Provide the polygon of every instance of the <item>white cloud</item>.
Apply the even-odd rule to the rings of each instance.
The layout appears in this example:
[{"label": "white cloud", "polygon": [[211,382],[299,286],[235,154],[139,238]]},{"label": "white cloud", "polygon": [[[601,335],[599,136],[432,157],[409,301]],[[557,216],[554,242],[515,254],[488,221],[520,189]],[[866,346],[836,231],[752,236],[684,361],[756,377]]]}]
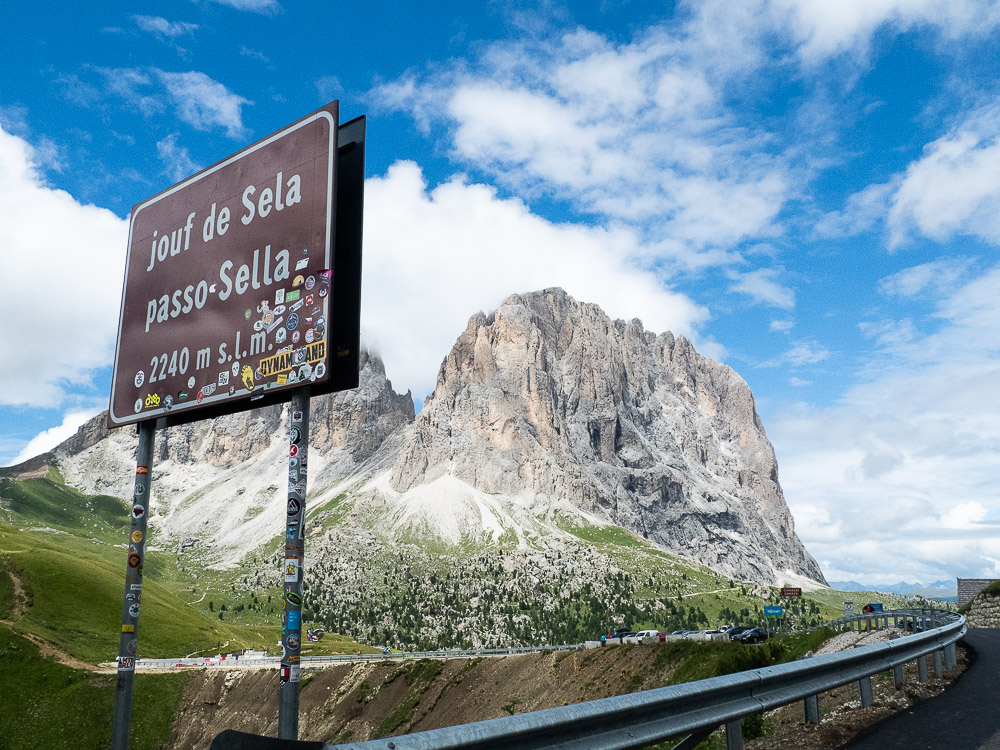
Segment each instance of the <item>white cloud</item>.
[{"label": "white cloud", "polygon": [[993,244],[1000,244],[1000,181],[996,178],[1000,170],[1000,101],[982,107],[968,115],[947,134],[927,145],[921,158],[910,164],[899,180],[899,185],[893,196],[888,218],[890,233],[890,247],[901,246],[915,232],[942,243],[956,234],[973,234]]},{"label": "white cloud", "polygon": [[106,209],[80,204],[66,192],[48,187],[36,168],[34,151],[26,141],[0,129],[0,244],[4,267],[0,277],[0,319],[6,321],[0,341],[0,403],[55,407],[61,404],[68,387],[89,384],[94,370],[111,364],[123,281],[127,230],[125,222]]},{"label": "white cloud", "polygon": [[335,76],[324,76],[317,80],[315,83],[319,98],[324,104],[344,95],[344,89],[339,79]]},{"label": "white cloud", "polygon": [[[225,130],[228,137],[235,139],[245,139],[249,133],[242,120],[242,107],[253,103],[231,91],[225,85],[198,71],[169,72],[158,69],[120,68],[93,68],[104,78],[104,93],[120,97],[136,108],[147,118],[162,114],[172,101],[178,118],[197,130],[208,131],[217,127]],[[89,94],[88,104],[100,98],[97,89]]]},{"label": "white cloud", "polygon": [[772,320],[769,325],[769,330],[773,332],[788,332],[793,328],[795,324],[793,320],[789,320]]},{"label": "white cloud", "polygon": [[818,220],[814,227],[816,236],[834,238],[855,236],[872,230],[886,220],[889,212],[889,203],[893,191],[897,189],[898,185],[891,183],[871,185],[850,196],[844,210],[829,212]]},{"label": "white cloud", "polygon": [[[899,577],[901,572],[931,580],[960,575],[993,575],[1000,552],[1000,498],[995,489],[1000,472],[1000,344],[1000,267],[994,267],[965,283],[949,286],[934,303],[929,334],[920,331],[921,321],[884,321],[878,325],[877,350],[854,376],[855,383],[834,406],[819,409],[798,404],[767,424],[780,461],[782,486],[791,508],[808,507],[808,513],[797,519],[797,530],[809,550],[821,559],[836,559],[839,572],[881,581]],[[894,294],[927,291],[927,269],[919,266],[884,280],[883,292]],[[835,519],[841,538],[832,539],[828,518]],[[903,329],[907,335],[887,334]]]},{"label": "white cloud", "polygon": [[808,386],[812,384],[812,382],[794,376],[789,379],[789,384],[795,387],[804,387]]},{"label": "white cloud", "polygon": [[183,73],[174,73],[158,70],[157,73],[173,100],[180,119],[198,130],[209,130],[217,126],[225,129],[228,137],[235,139],[246,138],[247,132],[242,121],[242,106],[253,103],[233,93],[223,84],[198,71],[191,71]]},{"label": "white cloud", "polygon": [[170,178],[176,182],[199,171],[201,167],[191,158],[189,150],[185,147],[178,145],[179,134],[175,133],[169,135],[157,142],[156,146],[159,158],[164,163],[166,172]]},{"label": "white cloud", "polygon": [[282,10],[281,5],[275,0],[210,0],[221,5],[227,6],[237,10],[258,13],[266,15],[274,15]]},{"label": "white cloud", "polygon": [[770,22],[777,28],[784,27],[796,42],[799,59],[808,64],[819,63],[830,57],[846,53],[864,58],[868,55],[873,37],[879,31],[887,28],[897,32],[904,32],[920,27],[932,29],[944,38],[952,40],[966,36],[986,36],[1000,24],[1000,9],[994,3],[983,3],[976,0],[841,0],[835,3],[812,2],[800,0],[772,0],[768,4]]},{"label": "white cloud", "polygon": [[724,103],[725,80],[714,79],[696,45],[680,30],[653,29],[620,46],[590,31],[576,30],[542,42],[504,42],[491,45],[473,65],[439,69],[424,76],[412,75],[378,88],[376,94],[384,105],[409,111],[426,130],[442,124],[450,136],[454,158],[488,172],[492,178],[527,198],[548,194],[569,202],[579,211],[640,228],[653,241],[667,239],[686,248],[687,254],[712,253],[716,261],[728,257],[714,252],[749,238],[779,235],[776,217],[793,187],[794,179],[783,157],[771,153],[771,136],[748,121],[740,122]]},{"label": "white cloud", "polygon": [[792,347],[778,357],[759,364],[758,367],[800,367],[818,363],[830,357],[831,353],[824,347],[815,341],[803,340],[794,343]]},{"label": "white cloud", "polygon": [[745,273],[731,272],[727,274],[734,283],[730,285],[729,291],[746,294],[758,303],[774,307],[789,309],[794,307],[795,303],[794,291],[790,288],[780,284],[776,279],[782,269],[770,268],[764,268]]},{"label": "white cloud", "polygon": [[15,458],[11,460],[9,465],[16,465],[33,457],[49,451],[65,440],[73,436],[81,425],[101,411],[102,407],[97,409],[83,410],[70,410],[65,413],[61,424],[43,431],[30,440]]},{"label": "white cloud", "polygon": [[[383,355],[388,373],[396,388],[411,388],[418,396],[431,392],[439,365],[474,311],[495,309],[507,295],[560,285],[578,300],[597,303],[612,317],[639,317],[647,328],[656,332],[668,330],[697,339],[697,327],[707,319],[707,312],[682,294],[671,291],[654,273],[638,267],[629,259],[640,252],[634,233],[551,223],[533,215],[520,200],[500,200],[492,187],[454,179],[428,191],[419,167],[409,161],[393,165],[385,176],[368,179],[366,187],[364,302],[362,310],[363,339]],[[703,341],[696,344],[710,356],[721,356],[719,347]]]},{"label": "white cloud", "polygon": [[947,528],[972,529],[986,517],[987,509],[979,502],[971,501],[956,505],[947,511],[942,517],[943,525]]},{"label": "white cloud", "polygon": [[969,259],[957,258],[943,258],[938,260],[911,267],[884,278],[879,283],[879,290],[884,294],[908,298],[931,292],[935,294],[952,291],[957,283],[968,271],[970,264]]},{"label": "white cloud", "polygon": [[189,35],[193,36],[194,32],[199,28],[197,24],[186,22],[173,22],[161,17],[140,15],[134,15],[133,19],[138,27],[143,31],[153,34],[161,39],[172,40],[182,36]]}]

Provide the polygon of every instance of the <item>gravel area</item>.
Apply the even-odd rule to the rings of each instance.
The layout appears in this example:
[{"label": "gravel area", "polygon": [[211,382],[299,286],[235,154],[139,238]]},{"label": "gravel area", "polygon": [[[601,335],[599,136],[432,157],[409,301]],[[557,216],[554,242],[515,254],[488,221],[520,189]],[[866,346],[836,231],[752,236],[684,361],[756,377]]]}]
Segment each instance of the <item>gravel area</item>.
[{"label": "gravel area", "polygon": [[860,646],[883,642],[898,637],[905,636],[905,631],[894,629],[883,629],[870,631],[849,631],[838,634],[821,645],[812,655],[817,656],[836,652]]}]

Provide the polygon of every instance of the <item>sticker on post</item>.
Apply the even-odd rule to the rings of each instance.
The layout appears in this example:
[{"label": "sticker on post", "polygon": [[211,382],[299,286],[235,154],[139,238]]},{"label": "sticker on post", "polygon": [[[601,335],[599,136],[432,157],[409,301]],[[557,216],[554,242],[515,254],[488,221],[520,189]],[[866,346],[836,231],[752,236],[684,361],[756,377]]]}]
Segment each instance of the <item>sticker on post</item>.
[{"label": "sticker on post", "polygon": [[296,683],[300,681],[301,669],[301,664],[290,664],[290,671],[289,682]]},{"label": "sticker on post", "polygon": [[285,582],[295,583],[299,580],[300,562],[298,558],[287,558],[285,561],[285,565],[284,569],[285,573]]},{"label": "sticker on post", "polygon": [[135,665],[135,657],[131,656],[125,657],[119,657],[119,671],[134,671]]}]

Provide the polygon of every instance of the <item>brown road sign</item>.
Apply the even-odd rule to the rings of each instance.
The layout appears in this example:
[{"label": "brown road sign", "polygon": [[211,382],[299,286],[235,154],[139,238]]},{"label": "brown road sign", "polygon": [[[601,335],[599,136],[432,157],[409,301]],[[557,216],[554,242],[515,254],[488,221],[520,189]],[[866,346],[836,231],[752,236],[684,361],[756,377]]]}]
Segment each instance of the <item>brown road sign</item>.
[{"label": "brown road sign", "polygon": [[781,597],[802,597],[802,589],[799,587],[783,587],[781,590]]},{"label": "brown road sign", "polygon": [[250,408],[251,401],[309,383],[321,386],[330,377],[330,314],[333,309],[338,103],[334,102],[133,207],[109,416],[110,427],[210,408],[214,414]]}]

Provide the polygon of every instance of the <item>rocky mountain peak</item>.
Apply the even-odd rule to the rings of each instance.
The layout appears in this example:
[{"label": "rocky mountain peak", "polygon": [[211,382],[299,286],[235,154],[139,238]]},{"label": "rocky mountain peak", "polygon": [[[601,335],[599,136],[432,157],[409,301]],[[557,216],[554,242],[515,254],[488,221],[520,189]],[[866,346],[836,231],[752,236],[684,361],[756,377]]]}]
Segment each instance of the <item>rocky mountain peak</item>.
[{"label": "rocky mountain peak", "polygon": [[513,496],[527,494],[550,501],[567,501],[584,512],[626,528],[660,546],[737,577],[776,581],[785,571],[822,581],[822,574],[797,537],[777,479],[776,459],[756,411],[750,387],[730,368],[702,357],[685,337],[647,332],[640,321],[611,320],[597,305],[578,302],[561,289],[509,296],[492,314],[475,314],[442,364],[433,394],[428,398],[393,466],[389,485],[402,494],[449,475],[487,494]]}]

